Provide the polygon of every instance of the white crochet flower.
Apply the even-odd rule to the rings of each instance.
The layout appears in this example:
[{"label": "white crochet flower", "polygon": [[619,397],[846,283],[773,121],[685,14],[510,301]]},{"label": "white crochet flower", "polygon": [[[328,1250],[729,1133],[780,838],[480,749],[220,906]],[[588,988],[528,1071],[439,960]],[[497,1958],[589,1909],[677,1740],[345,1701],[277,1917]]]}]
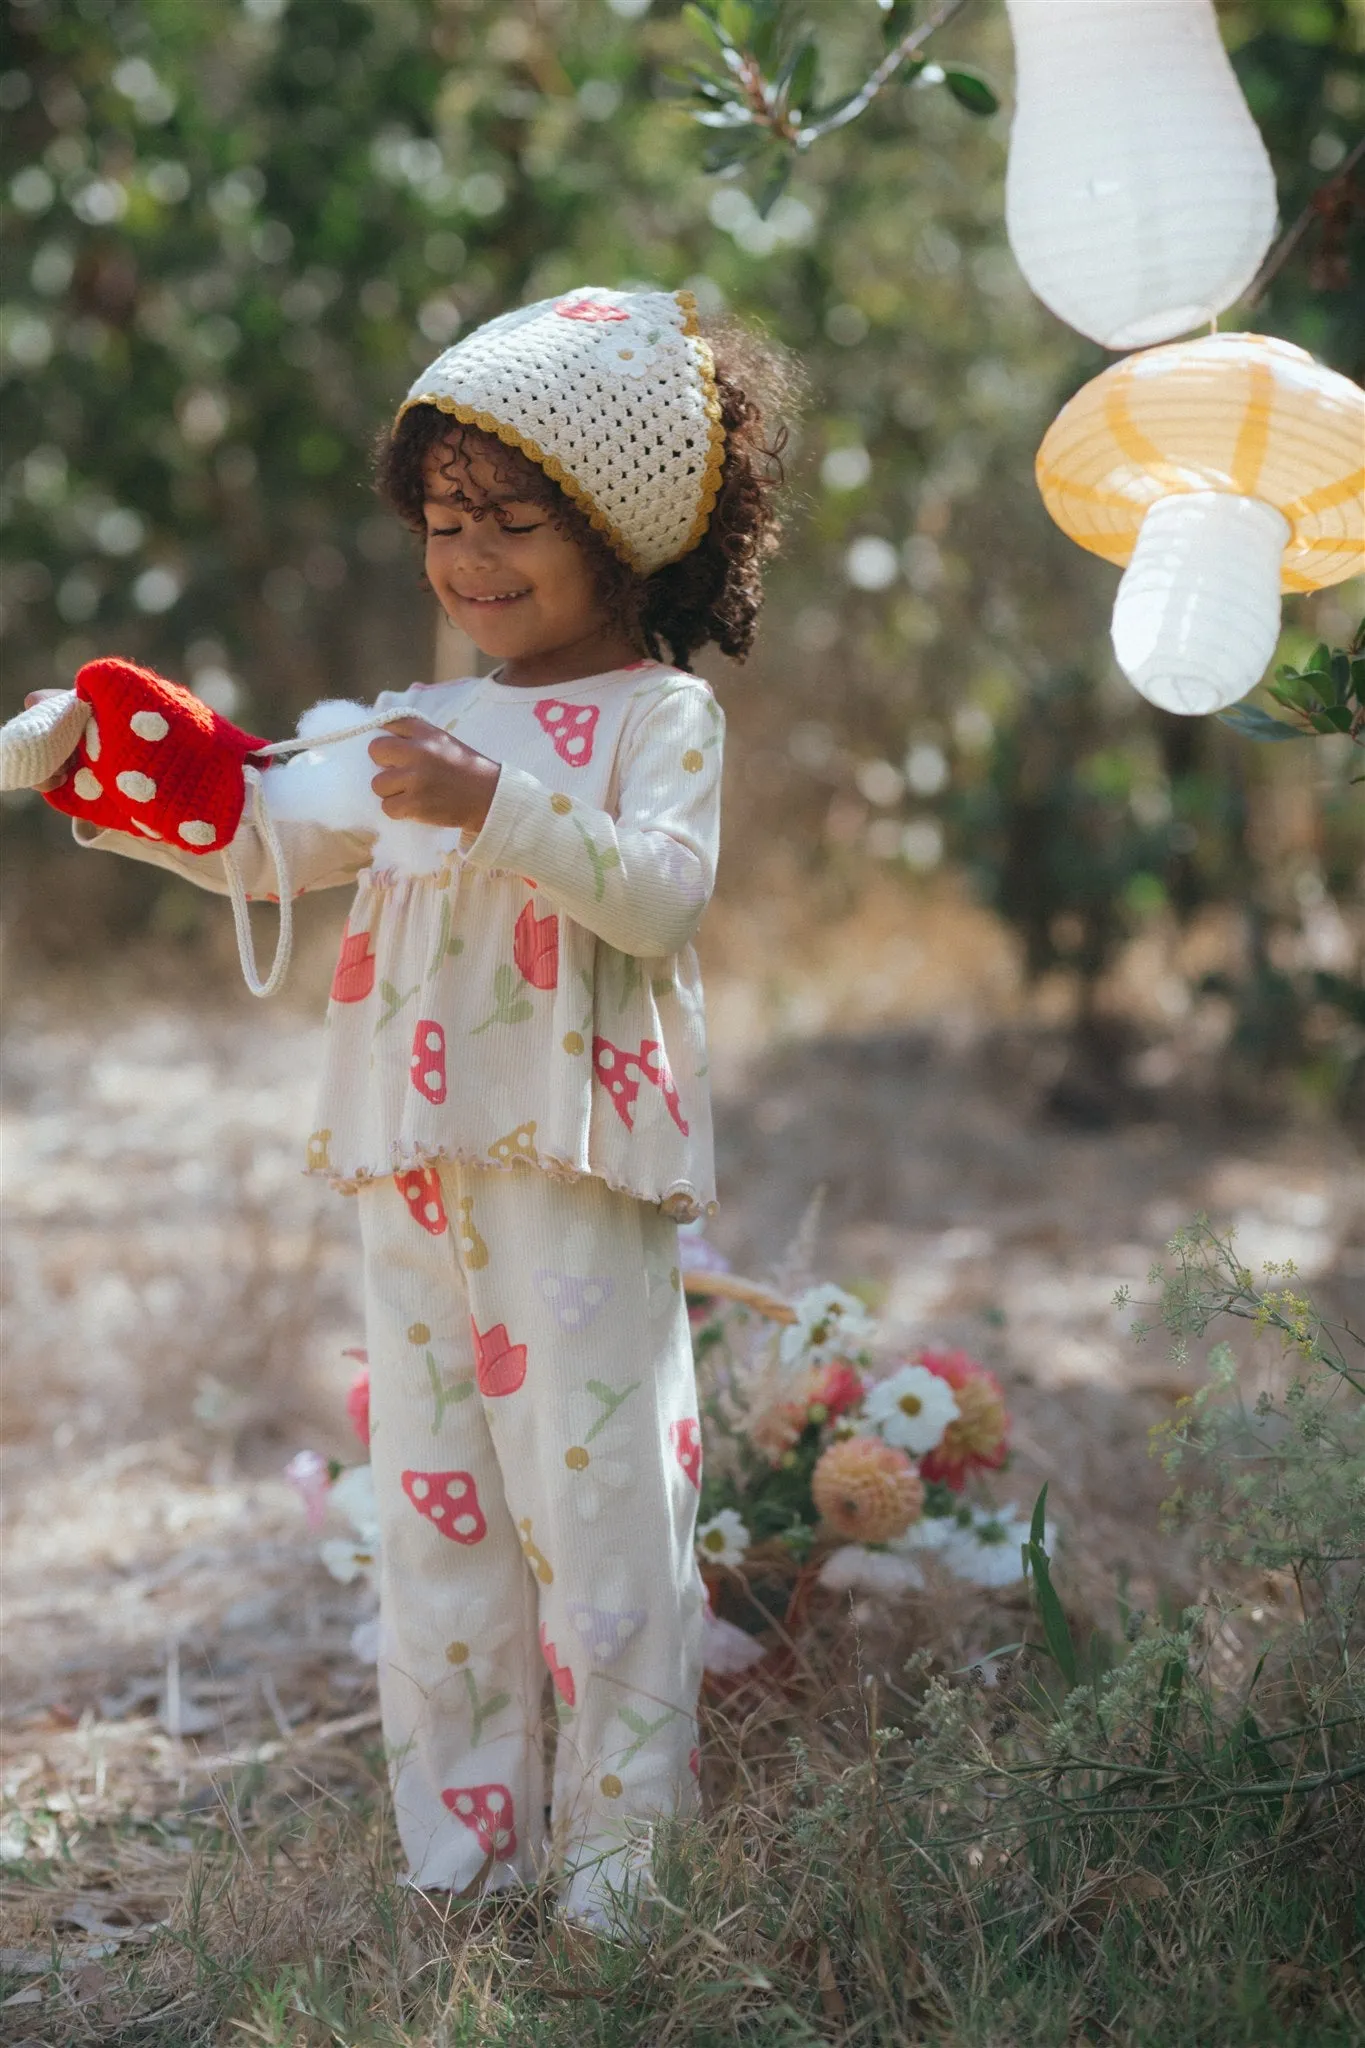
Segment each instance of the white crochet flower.
[{"label": "white crochet flower", "polygon": [[834,1358],[848,1355],[867,1343],[875,1333],[875,1325],[858,1299],[828,1283],[808,1290],[795,1303],[796,1321],[782,1330],[779,1356],[784,1367],[793,1370],[824,1363]]},{"label": "white crochet flower", "polygon": [[922,1366],[907,1364],[869,1388],[862,1407],[865,1420],[878,1430],[885,1441],[917,1456],[926,1454],[939,1444],[948,1426],[959,1414],[958,1404],[951,1388],[937,1375]]},{"label": "white crochet flower", "polygon": [[728,1566],[738,1566],[752,1542],[751,1534],[736,1510],[726,1508],[721,1510],[712,1518],[698,1527],[695,1540],[697,1553],[705,1562]]}]

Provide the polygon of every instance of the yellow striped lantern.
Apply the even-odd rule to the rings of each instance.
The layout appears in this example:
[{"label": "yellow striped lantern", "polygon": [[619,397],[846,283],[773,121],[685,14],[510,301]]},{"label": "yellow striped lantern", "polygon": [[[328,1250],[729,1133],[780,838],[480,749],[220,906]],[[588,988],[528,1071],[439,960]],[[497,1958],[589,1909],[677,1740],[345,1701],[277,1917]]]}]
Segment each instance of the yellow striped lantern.
[{"label": "yellow striped lantern", "polygon": [[1043,439],[1036,460],[1037,480],[1049,514],[1074,541],[1125,569],[1113,611],[1112,638],[1119,665],[1140,694],[1163,709],[1195,716],[1223,709],[1245,695],[1263,675],[1278,639],[1281,590],[1304,593],[1365,572],[1365,391],[1290,343],[1254,334],[1226,334],[1166,345],[1128,356],[1091,381],[1066,404]]},{"label": "yellow striped lantern", "polygon": [[1212,0],[1006,0],[1016,55],[1016,99],[1006,179],[1006,225],[1013,252],[1031,288],[1061,320],[1115,351],[1155,344],[1202,326],[1237,299],[1256,271],[1274,232],[1277,208],[1273,169],[1220,39]]}]

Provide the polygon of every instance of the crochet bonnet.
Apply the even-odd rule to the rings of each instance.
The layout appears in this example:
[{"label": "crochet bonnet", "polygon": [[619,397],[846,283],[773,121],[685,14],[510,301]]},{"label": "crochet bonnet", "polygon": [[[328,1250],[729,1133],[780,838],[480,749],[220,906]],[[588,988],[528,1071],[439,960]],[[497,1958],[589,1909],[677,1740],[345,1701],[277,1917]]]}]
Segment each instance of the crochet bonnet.
[{"label": "crochet bonnet", "polygon": [[394,425],[415,405],[433,406],[462,423],[484,430],[528,456],[575,502],[628,567],[644,576],[688,554],[704,536],[719,491],[725,443],[711,350],[699,332],[691,294],[584,287],[494,318],[442,353],[412,385]]}]

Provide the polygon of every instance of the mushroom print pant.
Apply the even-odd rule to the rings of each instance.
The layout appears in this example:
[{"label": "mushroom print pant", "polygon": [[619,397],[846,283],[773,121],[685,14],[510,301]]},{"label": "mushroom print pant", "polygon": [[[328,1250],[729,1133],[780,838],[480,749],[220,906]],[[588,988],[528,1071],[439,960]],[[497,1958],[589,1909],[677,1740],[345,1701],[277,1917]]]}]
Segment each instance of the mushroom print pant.
[{"label": "mushroom print pant", "polygon": [[[656,1208],[590,1179],[557,1179],[528,1165],[504,1171],[452,1164],[366,1185],[360,1196],[371,1390],[371,1452],[381,1532],[380,1692],[396,1819],[414,1883],[439,1889],[536,1880],[552,1860],[565,1885],[565,1907],[589,1913],[648,1863],[651,1819],[695,1807],[702,1589],[692,1549],[701,1465],[695,1383],[674,1224]],[[545,1838],[544,1718],[547,1693],[557,1720],[550,1838]]]}]

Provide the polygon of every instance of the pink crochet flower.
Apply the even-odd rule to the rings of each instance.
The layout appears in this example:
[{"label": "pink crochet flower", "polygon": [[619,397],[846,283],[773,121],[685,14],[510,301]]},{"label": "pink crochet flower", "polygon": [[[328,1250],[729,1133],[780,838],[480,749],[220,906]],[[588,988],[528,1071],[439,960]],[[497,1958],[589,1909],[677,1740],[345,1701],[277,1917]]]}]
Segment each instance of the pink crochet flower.
[{"label": "pink crochet flower", "polygon": [[963,1351],[944,1353],[922,1351],[916,1362],[946,1382],[952,1389],[958,1405],[958,1417],[948,1425],[941,1443],[922,1458],[920,1469],[925,1480],[943,1484],[955,1491],[963,1491],[968,1472],[973,1469],[1000,1469],[1007,1460],[1010,1421],[1001,1386],[994,1375]]}]

